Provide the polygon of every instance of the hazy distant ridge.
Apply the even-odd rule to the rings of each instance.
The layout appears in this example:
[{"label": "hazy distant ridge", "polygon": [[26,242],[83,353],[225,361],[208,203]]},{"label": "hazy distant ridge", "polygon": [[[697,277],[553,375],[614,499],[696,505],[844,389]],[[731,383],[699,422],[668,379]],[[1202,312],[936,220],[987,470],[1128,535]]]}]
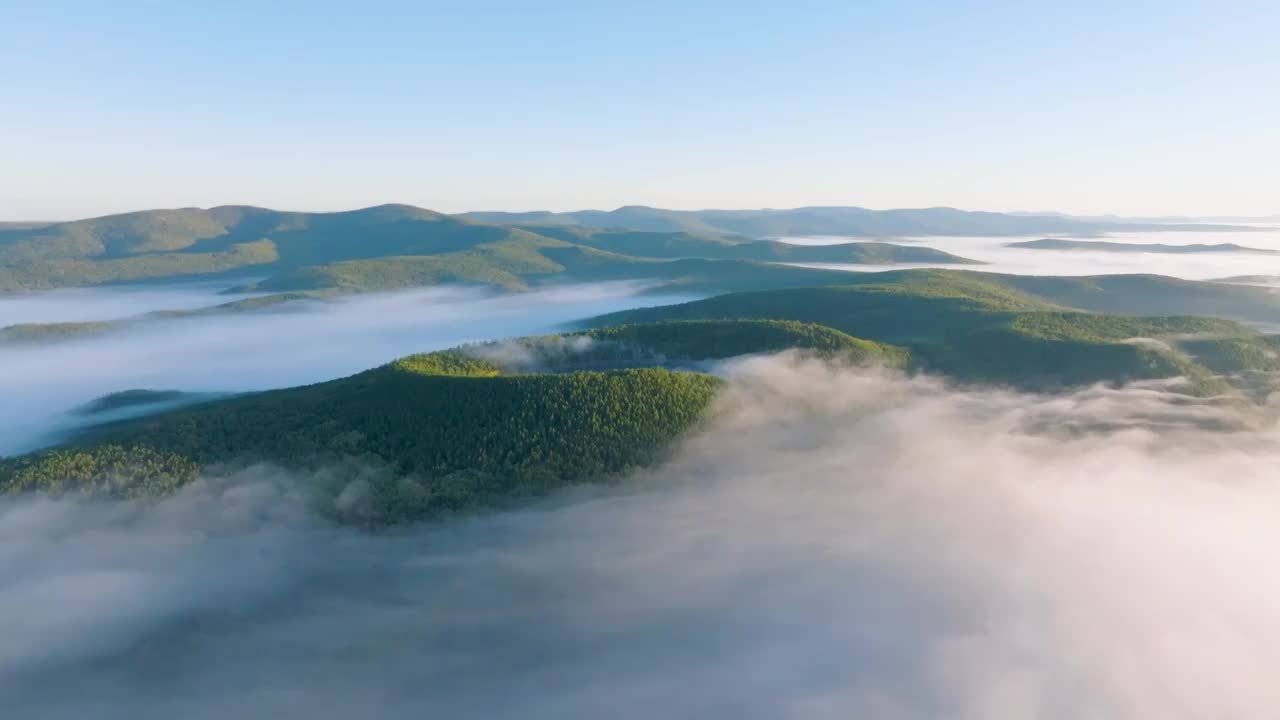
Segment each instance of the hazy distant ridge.
[{"label": "hazy distant ridge", "polygon": [[946,207],[878,210],[856,207],[808,207],[788,209],[727,210],[672,210],[642,206],[626,206],[611,211],[589,210],[559,213],[541,211],[524,213],[486,212],[465,213],[463,217],[494,223],[568,224],[602,228],[622,227],[640,230],[738,234],[754,237],[837,235],[856,237],[927,236],[941,235],[966,236],[1057,234],[1095,235],[1103,232],[1138,231],[1220,231],[1253,229],[1247,226],[1215,224],[1134,222],[1118,220],[1084,219],[1050,214],[1028,215],[960,210]]}]

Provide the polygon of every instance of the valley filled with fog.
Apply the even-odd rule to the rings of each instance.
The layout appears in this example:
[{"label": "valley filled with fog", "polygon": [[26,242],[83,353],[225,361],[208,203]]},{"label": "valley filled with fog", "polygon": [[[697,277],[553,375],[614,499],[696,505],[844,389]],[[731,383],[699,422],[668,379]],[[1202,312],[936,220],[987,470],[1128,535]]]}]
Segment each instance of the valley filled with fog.
[{"label": "valley filled with fog", "polygon": [[198,481],[162,501],[107,503],[27,497],[0,504],[0,632],[0,684],[8,710],[21,717],[80,718],[104,706],[135,718],[256,716],[377,717],[773,717],[1016,718],[1266,716],[1280,699],[1266,669],[1280,659],[1280,585],[1267,569],[1280,545],[1273,509],[1280,493],[1270,468],[1280,461],[1280,436],[1268,412],[1240,417],[1209,402],[1179,400],[1157,386],[1086,390],[1054,396],[950,389],[937,382],[783,356],[730,362],[718,370],[731,380],[707,428],[685,441],[670,460],[613,488],[567,492],[522,510],[372,533],[332,527],[307,512],[303,489],[311,480],[264,466]]},{"label": "valley filled with fog", "polygon": [[[709,364],[725,383],[706,419],[658,464],[601,487],[572,487],[520,508],[373,530],[339,525],[314,513],[307,490],[326,475],[262,465],[210,472],[160,500],[116,500],[26,495],[0,497],[0,695],[16,718],[82,718],[105,705],[127,717],[706,717],[1052,718],[1263,717],[1280,701],[1266,670],[1280,660],[1280,585],[1266,568],[1280,548],[1280,524],[1274,523],[1280,443],[1274,403],[1241,404],[1172,392],[1172,382],[1152,381],[1039,393],[956,385],[936,376],[825,361],[791,351]],[[457,287],[306,298],[251,312],[155,317],[147,312],[202,309],[228,301],[221,283],[64,290],[0,297],[0,325],[143,319],[97,335],[0,345],[0,456],[55,443],[80,422],[74,410],[103,395],[135,388],[238,394],[336,379],[418,352],[486,340],[551,333],[588,316],[699,298],[631,282],[566,285],[512,293]],[[981,271],[1052,275],[1157,273],[1190,279],[1280,273],[1280,256],[1131,254],[1006,248],[1022,238],[930,238],[914,241],[988,263]],[[1130,242],[1218,243],[1280,249],[1280,233],[1138,233],[1105,238]]]}]

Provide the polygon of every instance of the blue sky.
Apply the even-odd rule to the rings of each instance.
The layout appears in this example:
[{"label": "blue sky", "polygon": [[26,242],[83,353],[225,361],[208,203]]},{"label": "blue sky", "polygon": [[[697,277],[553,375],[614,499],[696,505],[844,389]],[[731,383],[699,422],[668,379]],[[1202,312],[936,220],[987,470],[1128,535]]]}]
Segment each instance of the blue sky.
[{"label": "blue sky", "polygon": [[338,209],[395,201],[444,210],[609,208],[628,203],[687,208],[848,204],[876,207],[949,205],[973,209],[1145,214],[1267,214],[1280,212],[1280,5],[1272,1],[1179,2],[729,2],[218,2],[0,2],[0,167],[0,219],[63,218],[142,208],[243,203],[293,209]]}]

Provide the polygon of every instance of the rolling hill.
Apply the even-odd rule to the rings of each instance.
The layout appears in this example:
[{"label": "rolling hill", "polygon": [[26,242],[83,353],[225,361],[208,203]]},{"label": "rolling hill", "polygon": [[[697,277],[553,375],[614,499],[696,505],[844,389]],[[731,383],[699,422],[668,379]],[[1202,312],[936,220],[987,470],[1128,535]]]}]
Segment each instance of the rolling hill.
[{"label": "rolling hill", "polygon": [[[247,207],[196,208],[148,211],[48,225],[0,227],[0,291],[213,277],[250,278],[245,289],[363,291],[445,283],[471,283],[515,290],[542,282],[655,277],[688,285],[704,282],[711,289],[742,288],[740,281],[718,284],[716,277],[755,275],[767,286],[805,284],[819,276],[807,270],[777,270],[761,262],[964,263],[971,261],[928,248],[869,243],[803,248],[721,234],[620,232],[574,227],[524,227],[488,224],[403,205],[389,205],[338,213],[297,213]],[[696,266],[689,276],[683,266],[661,263],[692,260],[716,261]]]},{"label": "rolling hill", "polygon": [[[1200,315],[1224,318],[1268,328],[1280,325],[1280,297],[1269,288],[1210,281],[1194,281],[1156,275],[1109,275],[1070,277],[1009,275],[989,273],[965,273],[1008,289],[1061,305],[1095,312],[1138,315]],[[950,275],[950,271],[938,270],[944,275]]]}]

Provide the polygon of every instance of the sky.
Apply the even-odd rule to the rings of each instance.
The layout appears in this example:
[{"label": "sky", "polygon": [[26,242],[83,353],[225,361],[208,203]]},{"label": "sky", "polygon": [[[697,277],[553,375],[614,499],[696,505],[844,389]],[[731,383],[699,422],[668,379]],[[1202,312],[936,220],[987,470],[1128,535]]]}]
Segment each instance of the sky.
[{"label": "sky", "polygon": [[333,210],[399,201],[443,211],[611,208],[630,203],[679,208],[851,205],[879,208],[945,205],[973,209],[1141,215],[1262,215],[1280,212],[1280,98],[1273,89],[1280,72],[1280,4],[1270,0],[1033,3],[884,0],[824,2],[362,2],[257,3],[0,1],[0,220],[64,219],[146,208],[248,204],[299,210]]}]

